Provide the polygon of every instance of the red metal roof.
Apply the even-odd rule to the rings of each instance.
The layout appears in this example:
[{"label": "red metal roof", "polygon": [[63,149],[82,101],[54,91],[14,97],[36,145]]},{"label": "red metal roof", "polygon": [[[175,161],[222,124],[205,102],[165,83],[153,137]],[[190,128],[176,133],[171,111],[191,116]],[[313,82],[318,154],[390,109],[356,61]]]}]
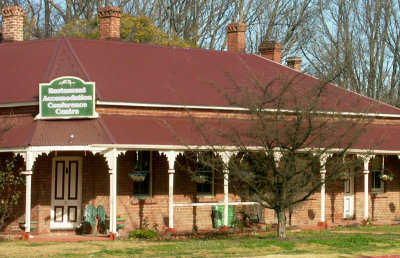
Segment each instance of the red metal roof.
[{"label": "red metal roof", "polygon": [[[190,145],[197,146],[209,145],[220,146],[234,146],[234,142],[226,137],[220,137],[223,131],[226,131],[229,137],[229,132],[233,127],[233,132],[239,132],[243,128],[243,133],[244,137],[241,138],[247,146],[262,146],[259,139],[249,134],[249,124],[242,120],[230,119],[223,119],[197,118],[195,119],[187,117],[161,117],[139,116],[113,115],[103,115],[101,119],[104,121],[105,126],[114,138],[114,144],[157,145],[175,145],[186,146]],[[359,137],[355,143],[351,145],[351,149],[398,151],[400,150],[400,126],[395,124],[370,124],[365,127],[359,128]],[[201,127],[205,134],[199,132],[198,127]],[[331,142],[329,146],[336,147],[342,146],[334,146],[335,142]],[[347,139],[343,139],[339,144],[345,143]],[[329,141],[332,139],[328,137],[323,141]],[[252,122],[250,126],[255,126]],[[321,145],[326,142],[320,142]]]},{"label": "red metal roof", "polygon": [[32,116],[20,116],[16,117],[4,117],[0,118],[0,125],[2,125],[2,128],[9,128],[11,129],[4,132],[6,133],[0,134],[0,148],[18,147],[27,146],[34,128],[34,121]]},{"label": "red metal roof", "polygon": [[99,120],[95,119],[89,120],[88,118],[84,120],[66,120],[62,121],[52,120],[42,120],[36,121],[37,125],[33,133],[32,139],[29,141],[29,145],[36,146],[62,146],[85,145],[90,145],[94,143],[101,144],[110,144],[112,143],[106,132],[102,127]]},{"label": "red metal roof", "polygon": [[[168,117],[129,115],[102,115],[99,119],[75,120],[34,120],[32,116],[19,116],[14,118],[11,130],[0,137],[0,148],[8,148],[30,146],[64,146],[102,144],[152,145],[163,146],[170,145],[186,146],[191,145],[200,146],[213,144],[227,146],[235,145],[226,138],[219,137],[222,129],[228,132],[231,128],[237,129],[243,126],[244,132],[248,129],[248,123],[242,120],[230,119],[221,120],[216,118],[198,118],[194,119],[187,117]],[[351,146],[352,149],[380,150],[389,151],[400,151],[400,134],[399,125],[393,124],[370,124],[365,129],[356,143]],[[249,137],[245,139],[247,146],[260,145],[259,139]],[[207,139],[198,131],[197,126],[205,127]],[[75,135],[70,144],[71,135]],[[1,124],[5,120],[0,120]]]},{"label": "red metal roof", "polygon": [[[232,89],[232,81],[228,78],[227,73],[231,74],[236,82],[249,83],[249,76],[251,72],[259,77],[261,81],[266,83],[278,77],[287,78],[296,76],[296,92],[301,95],[320,81],[316,79],[255,55],[242,53],[236,54],[220,51],[147,45],[120,42],[65,38],[54,38],[42,40],[0,44],[0,59],[8,61],[0,63],[0,103],[24,102],[37,100],[39,83],[48,82],[59,76],[76,76],[88,81],[96,81],[97,98],[106,101],[121,101],[142,103],[198,105],[217,106],[229,106],[228,101],[218,93],[211,83],[225,89]],[[400,109],[387,105],[351,92],[333,85],[329,85],[319,108],[325,110],[356,112],[370,108],[370,112],[393,114],[400,114]]]}]

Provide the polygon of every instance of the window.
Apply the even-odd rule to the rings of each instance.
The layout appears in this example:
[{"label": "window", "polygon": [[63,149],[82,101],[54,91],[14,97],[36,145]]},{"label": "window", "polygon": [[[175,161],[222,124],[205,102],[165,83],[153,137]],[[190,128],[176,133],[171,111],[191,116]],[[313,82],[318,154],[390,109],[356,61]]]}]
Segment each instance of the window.
[{"label": "window", "polygon": [[371,183],[372,187],[371,192],[375,192],[375,193],[379,192],[383,192],[383,188],[384,184],[381,180],[381,177],[384,173],[384,156],[376,156],[371,162],[371,173],[372,179],[371,177],[372,182]]},{"label": "window", "polygon": [[[205,179],[205,181],[201,183],[197,183],[197,194],[200,196],[213,196],[214,180],[214,174],[212,168],[208,166],[201,162],[205,160],[210,161],[207,156],[211,156],[213,154],[211,153],[200,153],[199,155],[198,153],[197,172],[197,176],[201,178]],[[200,156],[203,155],[205,156]]]},{"label": "window", "polygon": [[142,181],[134,181],[133,184],[133,190],[134,196],[139,198],[142,197],[147,197],[151,196],[152,188],[152,182],[151,159],[151,152],[149,151],[138,151],[136,154],[136,160],[134,166],[134,173],[137,174],[144,176],[144,180]]}]

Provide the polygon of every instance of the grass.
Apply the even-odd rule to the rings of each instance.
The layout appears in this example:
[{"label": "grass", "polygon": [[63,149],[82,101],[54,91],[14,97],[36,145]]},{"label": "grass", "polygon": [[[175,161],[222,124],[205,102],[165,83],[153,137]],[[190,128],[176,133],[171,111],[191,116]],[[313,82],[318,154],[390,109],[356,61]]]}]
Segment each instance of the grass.
[{"label": "grass", "polygon": [[294,232],[288,232],[288,237],[284,240],[277,239],[274,233],[266,233],[260,236],[229,236],[220,238],[188,240],[165,240],[161,241],[151,240],[124,240],[100,242],[56,243],[36,243],[21,241],[0,241],[0,253],[2,257],[40,257],[44,256],[49,257],[135,257],[214,257],[251,256],[280,255],[303,257],[353,257],[392,254],[400,254],[400,226],[384,226],[380,227],[368,226],[357,228],[346,228],[331,230]]}]

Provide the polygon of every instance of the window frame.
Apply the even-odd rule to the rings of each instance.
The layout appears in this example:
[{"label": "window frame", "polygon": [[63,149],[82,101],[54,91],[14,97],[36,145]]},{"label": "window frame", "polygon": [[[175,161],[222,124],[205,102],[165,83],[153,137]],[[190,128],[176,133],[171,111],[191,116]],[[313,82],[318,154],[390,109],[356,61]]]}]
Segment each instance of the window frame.
[{"label": "window frame", "polygon": [[[153,155],[152,151],[147,151],[143,150],[145,151],[136,151],[137,159],[138,161],[139,159],[139,157],[138,156],[140,152],[149,152],[149,163],[150,161],[149,167],[149,171],[142,171],[144,170],[136,171],[134,169],[134,173],[148,173],[149,177],[149,182],[148,180],[149,188],[149,193],[147,194],[135,194],[134,190],[135,188],[135,183],[140,184],[145,183],[143,182],[132,182],[132,193],[134,198],[137,199],[151,199],[152,197],[152,182],[153,176],[152,157]],[[136,163],[134,163],[134,168],[136,167]]]},{"label": "window frame", "polygon": [[[371,193],[383,193],[384,191],[384,181],[380,179],[379,173],[381,176],[385,174],[384,172],[385,156],[383,155],[378,155],[381,156],[381,165],[379,169],[375,169],[373,168],[373,164],[371,164]],[[375,187],[375,183],[378,179],[380,183],[380,187]],[[376,177],[375,174],[378,174]]]},{"label": "window frame", "polygon": [[[196,193],[198,197],[205,198],[210,198],[214,197],[214,193],[215,193],[214,189],[215,183],[215,175],[214,171],[212,167],[210,167],[210,170],[199,170],[199,163],[200,163],[199,159],[199,155],[201,155],[201,153],[200,151],[197,155],[197,169],[196,173],[211,173],[211,191],[209,192],[199,192],[199,186],[205,184],[196,183]],[[203,169],[207,166],[205,166],[202,164]],[[207,155],[207,152],[204,152],[205,155]],[[211,151],[211,154],[209,155],[214,155]]]}]

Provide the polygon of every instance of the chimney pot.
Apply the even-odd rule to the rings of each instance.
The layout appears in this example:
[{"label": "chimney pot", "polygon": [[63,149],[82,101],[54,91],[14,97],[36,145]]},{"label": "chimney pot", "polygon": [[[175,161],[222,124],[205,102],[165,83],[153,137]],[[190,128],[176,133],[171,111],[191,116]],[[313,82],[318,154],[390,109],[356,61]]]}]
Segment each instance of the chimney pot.
[{"label": "chimney pot", "polygon": [[3,41],[6,42],[23,41],[23,21],[25,13],[24,8],[20,6],[15,5],[13,6],[7,6],[2,9],[3,23],[3,34],[2,32]]},{"label": "chimney pot", "polygon": [[269,59],[278,63],[281,63],[281,55],[283,48],[284,50],[283,44],[275,42],[276,41],[265,41],[260,44],[259,49],[260,52],[262,57]]},{"label": "chimney pot", "polygon": [[111,7],[107,6],[107,7],[99,9],[98,14],[98,15],[100,19],[100,39],[103,40],[120,40],[120,19],[122,15],[121,13],[121,9],[117,7]]},{"label": "chimney pot", "polygon": [[301,65],[302,61],[300,57],[294,56],[296,57],[288,57],[287,60],[287,66],[298,71],[301,71]]},{"label": "chimney pot", "polygon": [[244,23],[240,22],[236,22],[234,23],[230,23],[226,28],[228,40],[228,52],[232,52],[236,53],[241,52],[245,52],[245,42],[246,40],[245,33],[247,29],[247,25]]}]

